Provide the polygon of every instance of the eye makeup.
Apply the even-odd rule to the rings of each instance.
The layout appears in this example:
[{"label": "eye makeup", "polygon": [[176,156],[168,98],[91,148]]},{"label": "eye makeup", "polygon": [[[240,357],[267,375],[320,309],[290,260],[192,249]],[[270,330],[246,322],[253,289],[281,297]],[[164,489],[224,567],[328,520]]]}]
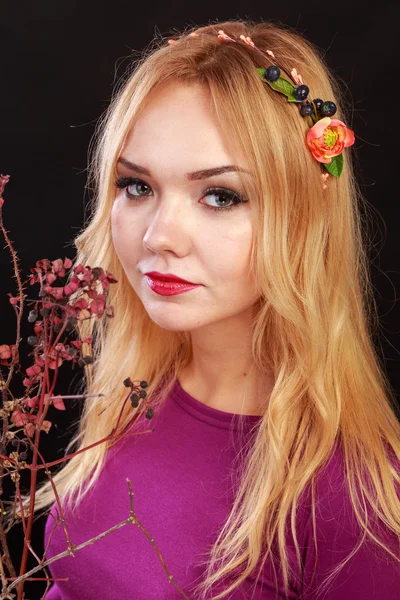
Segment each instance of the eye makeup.
[{"label": "eye makeup", "polygon": [[[210,187],[202,192],[202,198],[209,196],[224,197],[226,202],[227,201],[232,203],[226,206],[213,206],[200,202],[206,209],[210,209],[216,211],[227,211],[247,202],[249,201],[241,195],[234,191],[223,187]],[[125,196],[131,200],[139,202],[145,197],[150,195],[147,193],[136,195],[128,191],[128,187],[137,185],[138,186],[143,185],[151,190],[151,188],[144,180],[128,176],[129,177],[120,176],[115,182],[115,186],[119,189],[124,190]]]}]

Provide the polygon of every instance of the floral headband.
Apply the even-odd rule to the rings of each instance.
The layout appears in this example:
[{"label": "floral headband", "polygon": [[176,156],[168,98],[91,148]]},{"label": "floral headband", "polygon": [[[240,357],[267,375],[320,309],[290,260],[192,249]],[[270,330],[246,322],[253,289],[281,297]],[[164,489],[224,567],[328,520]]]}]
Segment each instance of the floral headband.
[{"label": "floral headband", "polygon": [[[338,178],[342,172],[344,160],[342,152],[346,148],[354,144],[355,140],[354,132],[350,129],[340,120],[331,118],[336,112],[337,108],[334,102],[320,99],[309,100],[309,89],[304,83],[301,76],[294,67],[290,75],[296,85],[281,76],[282,69],[275,64],[265,68],[255,68],[260,76],[272,89],[285,95],[289,102],[294,102],[300,104],[300,115],[311,118],[313,124],[306,134],[306,144],[315,159],[326,169],[327,173],[322,173],[323,190],[327,189],[326,181],[330,174]],[[218,30],[218,39],[238,43],[223,31]],[[240,35],[240,39],[247,44],[259,50],[249,36]],[[275,60],[275,54],[268,49],[267,54]],[[194,32],[188,35],[195,38],[200,36]],[[177,40],[171,39],[167,42],[171,44]]]}]

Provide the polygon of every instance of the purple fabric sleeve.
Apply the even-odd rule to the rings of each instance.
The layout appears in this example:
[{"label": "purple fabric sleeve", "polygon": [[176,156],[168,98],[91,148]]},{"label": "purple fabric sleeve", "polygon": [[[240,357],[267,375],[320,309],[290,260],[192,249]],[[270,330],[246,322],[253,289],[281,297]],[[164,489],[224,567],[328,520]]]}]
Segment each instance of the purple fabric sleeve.
[{"label": "purple fabric sleeve", "polygon": [[[400,587],[400,564],[368,537],[364,539],[361,546],[324,588],[324,582],[334,568],[350,555],[362,539],[362,534],[350,502],[350,497],[343,468],[343,456],[338,448],[333,455],[317,481],[316,488],[316,521],[317,553],[315,549],[311,516],[311,510],[308,509],[309,516],[304,535],[305,559],[302,600],[362,600],[391,600],[399,597]],[[380,524],[378,530],[393,553],[400,559],[400,549],[399,540]],[[374,529],[377,521],[369,511],[369,518]],[[314,573],[314,565],[317,558],[317,565]],[[396,462],[399,471],[400,464]]]}]

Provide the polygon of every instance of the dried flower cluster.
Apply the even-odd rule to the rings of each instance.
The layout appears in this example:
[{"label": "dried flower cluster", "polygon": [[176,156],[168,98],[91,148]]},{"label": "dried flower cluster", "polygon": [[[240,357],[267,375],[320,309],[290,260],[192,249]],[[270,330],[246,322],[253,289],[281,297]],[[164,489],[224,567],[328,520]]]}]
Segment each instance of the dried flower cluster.
[{"label": "dried flower cluster", "polygon": [[[83,356],[83,344],[92,345],[92,335],[80,340],[68,342],[61,337],[73,331],[78,321],[95,317],[100,318],[105,314],[108,318],[113,317],[113,307],[106,307],[106,293],[99,293],[97,289],[100,283],[104,292],[107,292],[109,285],[116,282],[115,278],[109,273],[98,267],[93,269],[79,265],[74,268],[72,276],[67,284],[61,285],[61,279],[66,276],[66,271],[72,267],[72,261],[68,258],[51,261],[43,259],[36,262],[36,267],[31,268],[30,285],[40,283],[40,300],[31,300],[26,302],[36,306],[29,312],[28,321],[33,323],[34,335],[29,336],[27,340],[29,345],[33,346],[33,364],[27,369],[23,384],[27,389],[25,398],[21,399],[24,410],[22,413],[20,409],[21,402],[17,401],[10,420],[18,427],[25,426],[26,435],[33,436],[38,417],[34,412],[39,408],[39,396],[32,394],[32,389],[41,385],[46,367],[52,370],[61,367],[64,361],[78,363],[80,367],[93,361],[90,355]],[[17,345],[2,344],[0,348],[0,365],[11,367],[19,362],[19,355]],[[66,410],[62,400],[59,396],[51,399],[49,394],[44,394],[45,405],[49,403],[61,410]],[[11,304],[19,311],[20,297],[9,294]],[[41,429],[48,431],[51,425],[50,421],[43,421]]]}]

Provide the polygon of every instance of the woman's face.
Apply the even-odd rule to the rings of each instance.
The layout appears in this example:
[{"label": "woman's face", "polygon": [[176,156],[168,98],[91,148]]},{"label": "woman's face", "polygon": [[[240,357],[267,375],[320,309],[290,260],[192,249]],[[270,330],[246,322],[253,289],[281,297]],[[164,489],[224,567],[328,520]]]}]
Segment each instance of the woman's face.
[{"label": "woman's face", "polygon": [[[252,316],[252,308],[259,297],[255,283],[249,275],[249,261],[252,239],[251,198],[243,198],[244,202],[234,205],[234,201],[244,193],[241,181],[253,175],[233,171],[207,177],[207,173],[190,176],[186,174],[234,164],[245,169],[246,165],[242,160],[235,163],[229,152],[229,140],[224,139],[218,123],[211,111],[206,89],[197,84],[189,86],[175,83],[165,88],[147,106],[130,132],[120,156],[117,168],[119,178],[132,178],[131,182],[123,181],[124,189],[117,188],[111,216],[112,235],[115,248],[126,275],[152,320],[165,330],[190,331],[223,323],[225,327],[230,324],[249,323]],[[189,291],[172,295],[162,295],[153,289],[145,274],[152,271],[174,275],[199,285]],[[128,161],[143,168],[141,172],[129,166]],[[207,188],[223,188],[212,191]]]}]

